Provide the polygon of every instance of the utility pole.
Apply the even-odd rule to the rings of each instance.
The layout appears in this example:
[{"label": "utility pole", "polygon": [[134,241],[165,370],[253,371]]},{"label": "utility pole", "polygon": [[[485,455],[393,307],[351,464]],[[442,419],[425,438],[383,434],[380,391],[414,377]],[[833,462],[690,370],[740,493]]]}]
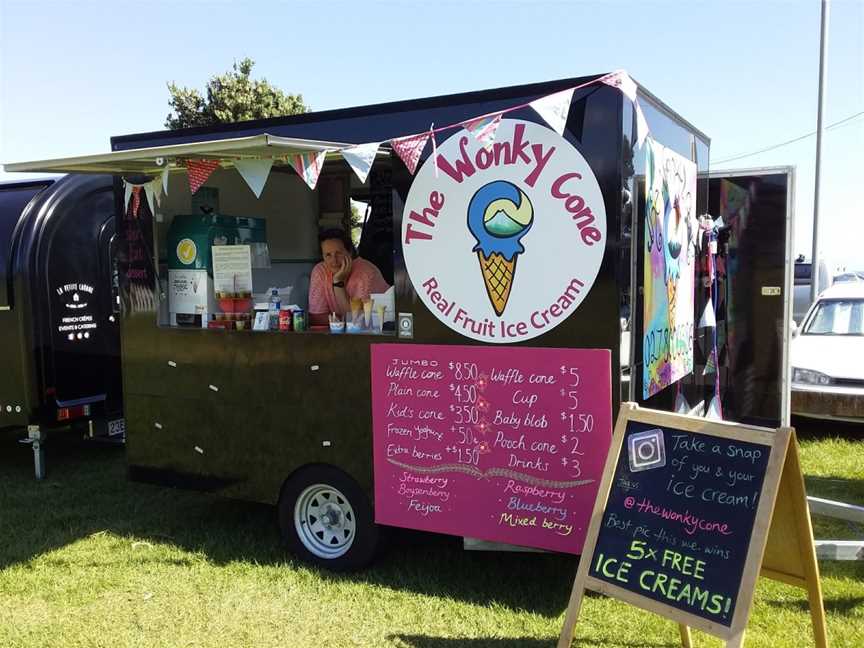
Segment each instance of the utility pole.
[{"label": "utility pole", "polygon": [[816,139],[815,176],[811,265],[811,302],[815,302],[817,296],[819,292],[819,218],[820,196],[821,166],[821,153],[823,134],[823,117],[825,101],[825,85],[827,69],[828,26],[829,18],[829,0],[821,0],[820,59],[818,94],[817,130]]}]

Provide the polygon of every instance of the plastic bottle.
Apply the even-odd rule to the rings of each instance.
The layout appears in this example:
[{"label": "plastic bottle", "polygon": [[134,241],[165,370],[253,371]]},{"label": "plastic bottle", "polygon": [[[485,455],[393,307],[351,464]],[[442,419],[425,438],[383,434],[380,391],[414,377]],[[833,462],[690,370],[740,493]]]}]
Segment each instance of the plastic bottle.
[{"label": "plastic bottle", "polygon": [[281,300],[277,289],[273,289],[271,293],[268,312],[269,316],[269,330],[279,330],[279,317],[281,306]]}]

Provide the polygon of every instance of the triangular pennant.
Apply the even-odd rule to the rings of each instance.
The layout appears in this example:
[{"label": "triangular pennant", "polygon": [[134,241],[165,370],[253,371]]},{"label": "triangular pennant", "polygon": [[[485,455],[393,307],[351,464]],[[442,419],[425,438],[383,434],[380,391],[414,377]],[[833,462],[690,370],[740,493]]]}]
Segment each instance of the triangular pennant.
[{"label": "triangular pennant", "polygon": [[134,185],[124,179],[124,209],[128,209],[130,204],[130,198],[131,198]]},{"label": "triangular pennant", "polygon": [[704,376],[715,373],[717,369],[717,366],[715,358],[715,354],[713,351],[708,357],[705,365],[703,369],[702,374]]},{"label": "triangular pennant", "polygon": [[151,215],[155,215],[154,196],[154,190],[153,183],[149,182],[143,186],[144,191]]},{"label": "triangular pennant", "polygon": [[421,154],[430,135],[429,131],[422,133],[394,139],[391,140],[391,145],[412,175],[415,173]]},{"label": "triangular pennant", "polygon": [[502,117],[502,113],[497,113],[462,122],[462,126],[487,150],[491,149],[496,135],[497,130],[501,123]]},{"label": "triangular pennant", "polygon": [[156,204],[161,205],[161,199],[163,187],[161,179],[157,177],[152,180],[149,184],[151,190],[156,202]]},{"label": "triangular pennant", "polygon": [[365,183],[374,161],[380,146],[380,142],[373,142],[350,147],[340,151],[343,157],[357,176],[361,183]]},{"label": "triangular pennant", "polygon": [[239,159],[234,162],[236,168],[256,197],[260,198],[262,192],[269,175],[273,163],[273,159],[253,159],[239,160]]},{"label": "triangular pennant", "polygon": [[185,160],[183,164],[187,167],[189,184],[191,193],[195,194],[198,190],[215,170],[220,166],[219,160],[198,159],[196,160]]},{"label": "triangular pennant", "polygon": [[648,124],[637,98],[634,102],[635,112],[636,110],[637,126],[637,143],[640,148],[648,137],[650,132]]},{"label": "triangular pennant", "polygon": [[293,155],[291,159],[292,166],[297,173],[306,183],[314,191],[326,157],[326,151],[321,151],[317,153],[306,153]]},{"label": "triangular pennant", "polygon": [[675,412],[684,415],[689,414],[691,408],[689,404],[686,399],[680,391],[676,396],[675,405]]},{"label": "triangular pennant", "polygon": [[142,186],[140,185],[133,185],[132,190],[132,217],[137,218],[140,206],[141,197],[140,197]]},{"label": "triangular pennant", "polygon": [[169,171],[167,168],[162,171],[161,177],[163,192],[166,196],[168,193],[168,187]]},{"label": "triangular pennant", "polygon": [[702,417],[704,413],[705,403],[703,399],[687,413],[691,416],[695,416]]},{"label": "triangular pennant", "polygon": [[715,420],[723,420],[722,411],[722,406],[719,398],[716,394],[711,400],[707,411],[704,418]]},{"label": "triangular pennant", "polygon": [[560,135],[562,135],[565,128],[574,89],[570,88],[556,93],[551,94],[531,102],[530,106],[546,121],[548,125]]},{"label": "triangular pennant", "polygon": [[698,328],[711,328],[716,327],[716,319],[713,305],[710,299],[709,299],[706,304],[702,315],[699,321]]},{"label": "triangular pennant", "polygon": [[618,87],[626,97],[632,101],[636,101],[637,95],[637,87],[635,83],[626,71],[622,70],[617,71],[600,79],[604,83],[613,87]]}]

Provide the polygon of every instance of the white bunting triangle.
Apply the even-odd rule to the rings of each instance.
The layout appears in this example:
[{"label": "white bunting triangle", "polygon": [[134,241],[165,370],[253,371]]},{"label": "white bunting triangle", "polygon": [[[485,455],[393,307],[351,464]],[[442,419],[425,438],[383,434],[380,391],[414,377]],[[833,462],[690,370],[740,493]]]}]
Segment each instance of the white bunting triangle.
[{"label": "white bunting triangle", "polygon": [[150,211],[150,215],[155,215],[154,195],[155,191],[152,182],[149,182],[144,185],[144,190],[147,201]]},{"label": "white bunting triangle", "polygon": [[162,171],[161,177],[163,192],[166,196],[168,193],[168,187],[169,171],[167,168]]},{"label": "white bunting triangle", "polygon": [[686,415],[690,413],[690,406],[686,399],[680,391],[676,396],[675,405],[675,412],[679,414]]},{"label": "white bunting triangle", "polygon": [[719,421],[723,420],[722,413],[722,408],[721,403],[719,398],[716,394],[711,400],[707,411],[705,415],[705,418]]},{"label": "white bunting triangle", "polygon": [[234,162],[235,167],[246,182],[252,192],[255,194],[256,198],[260,198],[262,192],[269,175],[273,163],[273,159],[249,159],[239,160],[239,159]]},{"label": "white bunting triangle", "polygon": [[134,185],[124,179],[124,210],[128,210],[130,199],[132,195]]},{"label": "white bunting triangle", "polygon": [[697,403],[697,405],[690,409],[688,415],[693,416],[702,417],[704,412],[705,404],[704,400],[702,400]]},{"label": "white bunting triangle", "polygon": [[716,318],[712,302],[709,300],[706,305],[702,315],[699,321],[698,328],[712,328],[716,327]]},{"label": "white bunting triangle", "polygon": [[361,183],[365,183],[381,144],[380,142],[373,142],[350,147],[340,151],[343,157],[359,179]]},{"label": "white bunting triangle", "polygon": [[574,92],[574,88],[551,94],[531,102],[530,105],[544,120],[548,125],[560,135],[562,135],[565,128],[572,98]]}]

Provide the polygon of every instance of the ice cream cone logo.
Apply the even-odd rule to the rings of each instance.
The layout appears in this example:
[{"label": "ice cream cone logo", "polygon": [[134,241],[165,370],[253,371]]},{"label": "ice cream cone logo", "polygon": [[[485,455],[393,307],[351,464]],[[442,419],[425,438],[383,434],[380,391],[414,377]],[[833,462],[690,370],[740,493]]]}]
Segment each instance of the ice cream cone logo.
[{"label": "ice cream cone logo", "polygon": [[496,315],[501,316],[507,305],[514,279],[517,257],[526,250],[520,241],[527,233],[533,222],[533,206],[525,193],[512,183],[498,179],[479,188],[471,199],[468,208],[468,228],[478,243],[472,248],[477,254],[488,297]]}]

